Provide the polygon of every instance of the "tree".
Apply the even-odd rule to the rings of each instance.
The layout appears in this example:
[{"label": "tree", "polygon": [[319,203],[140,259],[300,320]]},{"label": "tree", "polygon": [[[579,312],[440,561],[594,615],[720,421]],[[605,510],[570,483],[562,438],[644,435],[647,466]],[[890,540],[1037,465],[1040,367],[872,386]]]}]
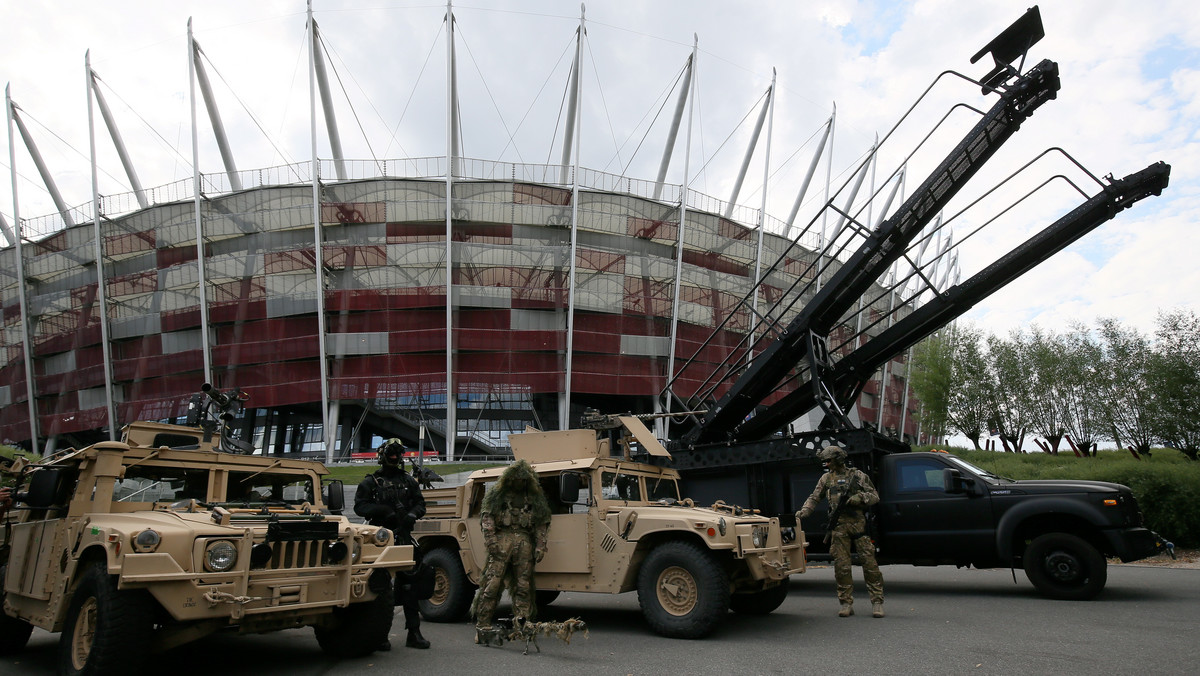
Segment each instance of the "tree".
[{"label": "tree", "polygon": [[1078,446],[1094,455],[1098,442],[1112,437],[1109,431],[1111,427],[1104,413],[1103,399],[1105,395],[1106,372],[1103,366],[1103,347],[1092,331],[1082,324],[1074,323],[1063,339],[1064,356],[1060,367],[1062,372],[1064,420],[1067,431]]},{"label": "tree", "polygon": [[1031,329],[1029,335],[1017,341],[1016,347],[1021,353],[1021,359],[1027,366],[1028,370],[1026,375],[1029,385],[1025,392],[1028,397],[1029,426],[1031,431],[1044,437],[1048,444],[1048,453],[1057,454],[1059,446],[1066,431],[1066,372],[1064,366],[1066,350],[1065,338],[1056,333],[1044,331],[1035,325]]},{"label": "tree", "polygon": [[1031,421],[1031,367],[1028,360],[1028,350],[1024,348],[1027,339],[1021,330],[1013,330],[1008,341],[993,335],[988,337],[989,371],[995,391],[989,425],[996,430],[1000,437],[1005,450],[1011,452],[1023,452],[1023,443]]},{"label": "tree", "polygon": [[1115,318],[1099,319],[1098,327],[1103,355],[1100,383],[1102,394],[1100,401],[1104,417],[1109,421],[1114,442],[1118,444],[1127,443],[1139,454],[1148,456],[1155,437],[1151,423],[1152,392],[1147,379],[1151,350],[1149,338],[1135,328],[1122,326]]},{"label": "tree", "polygon": [[979,440],[986,432],[995,394],[993,384],[988,378],[987,358],[983,346],[983,335],[981,330],[971,325],[966,325],[955,330],[953,338],[952,383],[948,404],[947,420],[949,427],[971,440],[976,450],[980,450]]},{"label": "tree", "polygon": [[1200,318],[1194,312],[1180,310],[1158,315],[1157,321],[1156,342],[1148,363],[1147,378],[1151,395],[1150,426],[1155,436],[1163,445],[1180,450],[1191,460],[1196,460],[1200,449],[1200,344]]},{"label": "tree", "polygon": [[930,335],[914,347],[909,382],[915,396],[922,404],[915,417],[920,425],[933,438],[942,438],[947,434],[950,393],[953,388],[953,350],[952,327],[946,327]]}]

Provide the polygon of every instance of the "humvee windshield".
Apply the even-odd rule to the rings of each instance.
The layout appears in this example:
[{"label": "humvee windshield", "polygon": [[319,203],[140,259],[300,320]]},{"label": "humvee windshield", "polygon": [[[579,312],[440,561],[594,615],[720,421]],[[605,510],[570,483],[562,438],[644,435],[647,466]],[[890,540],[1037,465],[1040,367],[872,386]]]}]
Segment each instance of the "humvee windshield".
[{"label": "humvee windshield", "polygon": [[633,501],[656,501],[665,499],[678,500],[678,491],[675,479],[621,472],[603,471],[601,475],[601,491],[603,499]]},{"label": "humvee windshield", "polygon": [[185,469],[176,467],[147,465],[136,465],[126,469],[124,478],[117,480],[114,489],[114,500],[118,502],[172,502],[188,499],[205,500],[208,488],[208,471],[201,469]]},{"label": "humvee windshield", "polygon": [[259,472],[230,472],[226,495],[229,502],[285,502],[290,504],[313,503],[313,479],[308,474],[290,474]]}]

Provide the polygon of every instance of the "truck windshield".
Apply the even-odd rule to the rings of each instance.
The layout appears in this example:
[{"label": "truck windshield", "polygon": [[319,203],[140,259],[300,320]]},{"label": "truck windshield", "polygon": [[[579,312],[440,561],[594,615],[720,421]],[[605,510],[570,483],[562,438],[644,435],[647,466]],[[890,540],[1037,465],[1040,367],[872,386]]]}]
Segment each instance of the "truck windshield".
[{"label": "truck windshield", "polygon": [[313,503],[313,482],[311,477],[305,474],[230,472],[227,490],[227,501],[257,503],[266,502],[281,502],[290,504]]},{"label": "truck windshield", "polygon": [[972,464],[953,455],[948,454],[946,458],[954,464],[958,465],[988,482],[997,484],[1007,482],[1015,482],[1015,480],[997,475]]},{"label": "truck windshield", "polygon": [[114,499],[118,502],[172,502],[188,499],[204,500],[207,494],[209,473],[202,469],[183,469],[176,467],[145,465],[136,465],[127,469],[123,478],[116,481],[114,488]]},{"label": "truck windshield", "polygon": [[646,482],[648,497],[649,501],[668,500],[678,500],[679,496],[677,483],[673,478],[657,477],[647,477]]}]

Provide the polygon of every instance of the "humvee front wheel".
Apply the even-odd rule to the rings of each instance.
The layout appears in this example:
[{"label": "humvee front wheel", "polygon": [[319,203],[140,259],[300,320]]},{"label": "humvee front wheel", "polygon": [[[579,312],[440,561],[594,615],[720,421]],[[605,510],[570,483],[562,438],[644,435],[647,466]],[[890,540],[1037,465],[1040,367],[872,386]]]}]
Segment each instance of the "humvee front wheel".
[{"label": "humvee front wheel", "polygon": [[724,569],[709,550],[691,542],[676,541],[662,544],[651,551],[644,561],[638,576],[638,593],[639,603],[646,620],[657,633],[674,638],[696,639],[709,634],[729,609],[730,597],[728,577]]},{"label": "humvee front wheel", "polygon": [[353,603],[344,608],[335,608],[330,619],[325,624],[314,625],[314,632],[319,645],[326,654],[341,658],[365,657],[378,649],[388,638],[394,616],[394,598],[392,586],[388,585],[371,601]]},{"label": "humvee front wheel", "polygon": [[25,647],[31,635],[33,626],[22,620],[8,616],[3,610],[4,596],[3,589],[6,577],[6,566],[0,566],[0,657],[18,653]]},{"label": "humvee front wheel", "polygon": [[752,593],[731,595],[730,608],[736,613],[748,615],[766,615],[777,609],[786,599],[789,590],[787,580],[776,586],[765,590]]},{"label": "humvee front wheel", "polygon": [[144,663],[153,630],[152,601],[140,591],[118,590],[115,580],[108,574],[104,563],[95,563],[86,568],[75,590],[61,635],[58,650],[59,674],[83,675],[115,673],[119,670],[136,673]]},{"label": "humvee front wheel", "polygon": [[458,552],[440,546],[424,555],[424,564],[432,567],[434,572],[434,590],[430,599],[419,601],[419,607],[424,618],[434,622],[457,622],[465,617],[469,609],[474,595],[475,587],[468,579]]}]

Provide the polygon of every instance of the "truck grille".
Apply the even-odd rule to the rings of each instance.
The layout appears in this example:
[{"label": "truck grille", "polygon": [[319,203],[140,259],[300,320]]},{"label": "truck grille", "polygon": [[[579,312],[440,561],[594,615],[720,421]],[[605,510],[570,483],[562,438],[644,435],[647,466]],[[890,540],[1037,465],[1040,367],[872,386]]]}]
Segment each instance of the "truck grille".
[{"label": "truck grille", "polygon": [[266,567],[273,570],[306,567],[315,567],[320,565],[323,553],[328,545],[328,541],[293,541],[289,542],[277,542],[272,544],[272,557]]}]

